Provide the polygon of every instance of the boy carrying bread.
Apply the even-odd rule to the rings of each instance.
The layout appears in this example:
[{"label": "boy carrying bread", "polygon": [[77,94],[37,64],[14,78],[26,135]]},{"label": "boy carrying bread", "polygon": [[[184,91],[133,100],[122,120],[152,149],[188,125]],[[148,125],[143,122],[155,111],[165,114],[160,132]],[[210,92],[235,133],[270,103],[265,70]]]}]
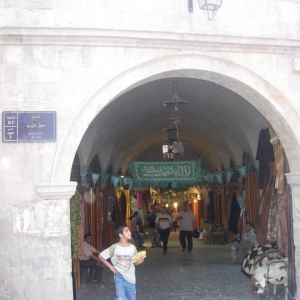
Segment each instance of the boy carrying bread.
[{"label": "boy carrying bread", "polygon": [[[114,276],[115,285],[116,291],[116,299],[121,300],[136,300],[136,285],[135,266],[141,264],[146,256],[146,252],[144,251],[138,253],[136,247],[132,244],[127,241],[131,239],[131,233],[129,229],[126,224],[116,226],[114,230],[115,235],[119,238],[119,241],[103,251],[99,255],[99,259],[113,272]],[[106,260],[110,258],[111,260],[111,264]]]}]

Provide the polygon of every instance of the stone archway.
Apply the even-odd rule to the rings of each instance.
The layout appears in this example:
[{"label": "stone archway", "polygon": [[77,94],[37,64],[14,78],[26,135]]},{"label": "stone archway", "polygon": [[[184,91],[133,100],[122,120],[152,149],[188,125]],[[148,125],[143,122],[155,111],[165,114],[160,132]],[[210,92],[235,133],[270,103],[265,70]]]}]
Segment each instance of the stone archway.
[{"label": "stone archway", "polygon": [[[174,71],[175,76],[192,77],[213,82],[231,90],[240,95],[257,109],[270,123],[278,135],[285,150],[292,172],[300,171],[300,147],[296,139],[300,140],[300,133],[292,132],[291,128],[299,127],[300,123],[299,118],[286,99],[264,81],[264,79],[259,77],[248,70],[224,61],[208,57],[195,55],[179,55],[159,58],[126,71],[109,82],[102,83],[97,92],[81,106],[66,130],[60,142],[55,156],[51,173],[51,182],[66,182],[69,176],[69,171],[71,167],[74,154],[81,139],[90,122],[101,110],[105,106],[123,92],[136,86],[155,79],[164,78],[166,71],[169,77]],[[61,168],[61,161],[63,157],[65,168]]]},{"label": "stone archway", "polygon": [[[300,176],[296,173],[300,171],[300,132],[293,132],[292,128],[299,128],[300,122],[299,117],[292,108],[287,99],[274,88],[268,84],[265,80],[249,70],[223,60],[218,60],[209,56],[189,55],[186,54],[163,57],[148,62],[125,71],[110,81],[99,85],[99,89],[79,108],[71,123],[68,126],[58,146],[54,159],[50,177],[54,187],[59,182],[58,186],[68,181],[74,155],[85,131],[88,127],[90,122],[107,104],[115,99],[123,92],[141,84],[154,80],[174,75],[184,77],[191,77],[210,81],[229,89],[238,94],[246,100],[258,110],[270,123],[278,135],[285,150],[290,167],[292,173],[287,176],[289,184],[292,186],[293,198],[294,232],[300,227],[300,223],[296,212],[300,210],[297,200],[300,196]],[[295,239],[296,255],[296,266],[300,265],[299,255],[297,255],[297,250],[300,245],[299,241]]]}]

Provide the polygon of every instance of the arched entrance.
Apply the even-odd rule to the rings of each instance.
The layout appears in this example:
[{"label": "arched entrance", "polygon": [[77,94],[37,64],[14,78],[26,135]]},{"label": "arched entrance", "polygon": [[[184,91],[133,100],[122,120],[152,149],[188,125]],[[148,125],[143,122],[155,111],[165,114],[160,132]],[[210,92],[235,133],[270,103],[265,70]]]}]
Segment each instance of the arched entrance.
[{"label": "arched entrance", "polygon": [[[274,89],[270,86],[261,78],[256,75],[252,74],[247,70],[220,60],[220,61],[207,57],[192,55],[177,55],[179,56],[164,57],[147,63],[127,71],[110,81],[102,85],[90,98],[83,102],[76,115],[74,115],[73,120],[68,126],[60,143],[54,159],[53,167],[51,171],[51,182],[66,182],[69,177],[69,171],[71,167],[74,155],[83,135],[89,124],[104,107],[124,92],[144,83],[162,78],[175,76],[182,77],[191,77],[210,81],[229,89],[241,96],[257,109],[269,122],[277,133],[284,148],[291,168],[291,172],[298,172],[300,169],[300,157],[299,146],[296,139],[298,132],[293,132],[292,128],[299,126],[299,119],[288,102]],[[61,168],[61,159],[63,156],[65,166],[70,166],[70,168]]]},{"label": "arched entrance", "polygon": [[[298,172],[300,168],[300,151],[296,133],[291,130],[299,126],[299,121],[291,106],[277,91],[268,85],[265,80],[245,69],[222,60],[218,60],[208,57],[193,55],[177,55],[179,56],[164,57],[147,63],[127,71],[113,80],[103,85],[88,99],[84,102],[65,132],[55,156],[53,167],[51,173],[51,180],[53,183],[58,182],[67,182],[69,177],[72,162],[74,155],[83,135],[90,123],[103,108],[124,92],[142,84],[151,81],[168,77],[189,77],[209,81],[229,89],[239,95],[246,100],[262,114],[269,122],[277,133],[284,148],[292,172]],[[65,169],[61,167],[61,161],[63,157]],[[298,224],[296,218],[294,223]]]}]

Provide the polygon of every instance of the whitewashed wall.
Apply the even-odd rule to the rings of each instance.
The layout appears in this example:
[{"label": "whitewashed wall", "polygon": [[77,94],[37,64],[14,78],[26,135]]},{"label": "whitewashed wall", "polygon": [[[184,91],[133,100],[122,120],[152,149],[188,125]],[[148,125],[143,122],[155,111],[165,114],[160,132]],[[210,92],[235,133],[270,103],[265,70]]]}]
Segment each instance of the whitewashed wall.
[{"label": "whitewashed wall", "polygon": [[[57,143],[2,143],[0,149],[1,206],[0,215],[1,252],[0,269],[0,299],[72,299],[70,241],[68,200],[75,190],[75,185],[68,182],[74,154],[86,129],[95,116],[106,104],[132,85],[141,80],[147,81],[150,76],[163,77],[164,72],[169,71],[186,76],[210,80],[230,89],[244,97],[266,117],[278,134],[287,154],[292,173],[288,177],[293,190],[296,257],[296,270],[300,270],[300,222],[298,205],[300,198],[300,100],[300,48],[299,31],[300,1],[259,0],[225,1],[213,22],[207,21],[194,0],[194,12],[189,14],[187,1],[169,0],[94,0],[78,1],[56,0],[36,1],[0,0],[0,27],[1,37],[0,60],[0,98],[1,110],[53,110],[57,112]],[[299,275],[297,281],[300,287]]]}]

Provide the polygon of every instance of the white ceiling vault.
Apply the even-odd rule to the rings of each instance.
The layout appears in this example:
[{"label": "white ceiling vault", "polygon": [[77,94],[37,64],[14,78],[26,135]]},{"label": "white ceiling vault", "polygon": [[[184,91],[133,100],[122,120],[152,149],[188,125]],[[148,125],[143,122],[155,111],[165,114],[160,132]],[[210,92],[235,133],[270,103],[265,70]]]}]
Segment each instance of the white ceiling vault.
[{"label": "white ceiling vault", "polygon": [[129,88],[106,106],[91,123],[84,136],[79,147],[79,152],[84,161],[88,164],[97,153],[99,158],[102,170],[106,171],[111,164],[116,175],[121,169],[121,174],[125,174],[128,168],[127,161],[133,160],[146,161],[162,161],[162,145],[167,135],[163,128],[169,127],[168,114],[167,108],[163,106],[163,101],[170,101],[173,95],[172,83],[175,79],[178,83],[179,98],[187,102],[184,112],[184,118],[179,129],[179,138],[184,146],[184,160],[202,159],[202,168],[213,171],[230,168],[230,159],[237,165],[242,163],[243,152],[249,153],[255,159],[259,133],[262,128],[268,127],[268,122],[250,103],[232,91],[214,83],[199,79],[183,77],[169,77],[145,83],[139,83]]}]

